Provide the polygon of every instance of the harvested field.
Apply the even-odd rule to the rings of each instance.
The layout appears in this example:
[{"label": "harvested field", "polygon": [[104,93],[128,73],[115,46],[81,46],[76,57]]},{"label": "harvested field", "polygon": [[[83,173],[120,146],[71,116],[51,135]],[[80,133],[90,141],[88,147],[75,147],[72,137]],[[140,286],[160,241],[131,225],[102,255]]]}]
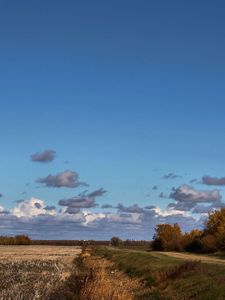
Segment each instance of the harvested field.
[{"label": "harvested field", "polygon": [[0,300],[23,300],[48,299],[48,297],[53,290],[62,284],[70,275],[74,267],[73,260],[80,254],[81,250],[79,247],[47,246],[0,246]]}]

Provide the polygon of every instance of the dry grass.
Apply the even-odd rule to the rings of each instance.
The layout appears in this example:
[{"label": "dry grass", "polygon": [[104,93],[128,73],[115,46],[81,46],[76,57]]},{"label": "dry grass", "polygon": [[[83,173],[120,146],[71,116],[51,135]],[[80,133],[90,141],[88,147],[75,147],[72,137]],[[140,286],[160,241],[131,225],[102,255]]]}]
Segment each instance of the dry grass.
[{"label": "dry grass", "polygon": [[113,263],[105,259],[93,256],[91,254],[89,250],[85,249],[79,257],[74,262],[76,267],[68,279],[58,288],[51,293],[49,300],[133,300],[134,291],[140,288],[140,284],[138,280],[132,280],[123,273],[116,270]]},{"label": "dry grass", "polygon": [[87,255],[87,251],[85,251],[82,262],[84,269],[89,270],[89,275],[86,279],[80,294],[80,299],[83,300],[133,300],[134,291],[141,287],[139,281],[132,280],[127,276],[123,273],[116,270],[113,264],[109,261],[105,259],[91,256]]},{"label": "dry grass", "polygon": [[155,284],[159,284],[164,282],[164,281],[177,279],[181,277],[182,277],[182,275],[188,272],[197,270],[199,273],[201,269],[202,271],[202,266],[200,262],[201,261],[186,261],[180,265],[169,268],[170,269],[156,271],[153,275],[155,279]]}]

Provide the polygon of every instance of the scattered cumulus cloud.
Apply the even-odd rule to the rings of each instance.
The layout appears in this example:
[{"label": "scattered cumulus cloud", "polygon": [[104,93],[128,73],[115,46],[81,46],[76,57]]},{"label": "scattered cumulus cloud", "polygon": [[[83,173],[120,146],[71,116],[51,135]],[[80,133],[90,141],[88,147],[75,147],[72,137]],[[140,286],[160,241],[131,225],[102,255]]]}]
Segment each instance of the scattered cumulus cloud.
[{"label": "scattered cumulus cloud", "polygon": [[36,153],[31,155],[31,160],[34,162],[44,163],[48,163],[53,161],[55,159],[56,153],[54,150],[46,150],[42,152],[38,152]]},{"label": "scattered cumulus cloud", "polygon": [[104,204],[100,207],[103,209],[107,209],[112,208],[114,207],[110,204]]},{"label": "scattered cumulus cloud", "polygon": [[127,207],[120,203],[115,207],[117,208],[119,212],[134,213],[143,213],[144,211],[143,207],[142,209],[138,204],[135,204],[131,206],[127,206]]},{"label": "scattered cumulus cloud", "polygon": [[194,208],[193,213],[200,214],[207,214],[214,209],[212,206],[211,206],[198,205]]},{"label": "scattered cumulus cloud", "polygon": [[[172,209],[182,211],[191,211],[194,213],[201,213],[201,211],[205,211],[208,209],[208,211],[214,208],[219,208],[223,207],[222,198],[221,194],[220,193],[218,189],[204,191],[206,190],[198,190],[188,185],[183,185],[175,189],[174,187],[170,195],[171,199],[175,200],[175,203],[170,203],[168,206],[169,209]],[[208,205],[208,208],[207,207],[206,205]]]},{"label": "scattered cumulus cloud", "polygon": [[225,186],[225,177],[219,177],[221,178],[216,177],[206,176],[208,175],[202,177],[202,183],[206,185],[222,186]]},{"label": "scattered cumulus cloud", "polygon": [[41,215],[54,215],[56,214],[56,210],[55,209],[47,210],[46,207],[45,202],[42,200],[34,198],[29,199],[31,200],[24,200],[26,201],[20,200],[22,201],[17,202],[17,206],[15,206],[12,210],[12,214],[17,217],[31,217]]},{"label": "scattered cumulus cloud", "polygon": [[170,194],[170,198],[171,198],[179,202],[216,202],[221,200],[221,195],[219,191],[219,190],[204,191],[195,189],[192,187],[188,185],[182,185],[176,189]]},{"label": "scattered cumulus cloud", "polygon": [[97,206],[97,203],[96,203],[94,198],[84,197],[72,197],[74,198],[63,199],[59,201],[59,205],[62,206],[64,206],[72,208],[92,208]]},{"label": "scattered cumulus cloud", "polygon": [[162,198],[167,198],[165,194],[162,192],[159,194],[159,198],[164,199]]},{"label": "scattered cumulus cloud", "polygon": [[195,178],[190,180],[190,184],[194,184],[198,182],[198,179]]},{"label": "scattered cumulus cloud", "polygon": [[54,206],[48,206],[48,205],[43,208],[47,211],[57,210],[56,209],[56,207]]},{"label": "scattered cumulus cloud", "polygon": [[143,207],[146,209],[150,209],[150,210],[155,208],[155,206],[154,205],[151,205]]},{"label": "scattered cumulus cloud", "polygon": [[169,173],[163,176],[162,178],[168,180],[168,179],[172,179],[181,178],[182,176],[175,174],[171,172],[172,173]]},{"label": "scattered cumulus cloud", "polygon": [[164,210],[159,207],[155,207],[151,209],[160,217],[177,216],[190,216],[187,213],[182,211],[178,210],[168,207],[166,208],[168,209],[164,209]]},{"label": "scattered cumulus cloud", "polygon": [[93,208],[99,205],[96,202],[96,197],[100,197],[104,195],[107,192],[102,188],[99,189],[94,191],[90,193],[87,193],[86,191],[78,196],[71,198],[59,200],[58,204],[61,206],[65,206],[70,213],[72,213],[73,210],[71,208],[77,209],[86,208]]},{"label": "scattered cumulus cloud", "polygon": [[70,171],[66,171],[53,175],[47,175],[49,176],[42,178],[40,178],[35,182],[43,184],[47,187],[62,188],[60,187],[75,188],[81,186],[88,186],[88,184],[84,182],[80,182],[79,180],[79,176],[76,172]]}]

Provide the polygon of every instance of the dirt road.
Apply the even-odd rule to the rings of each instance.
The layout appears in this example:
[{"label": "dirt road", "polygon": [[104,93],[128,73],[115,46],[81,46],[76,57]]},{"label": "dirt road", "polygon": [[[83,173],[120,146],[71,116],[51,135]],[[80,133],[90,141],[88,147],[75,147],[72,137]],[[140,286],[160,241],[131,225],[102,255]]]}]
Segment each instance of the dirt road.
[{"label": "dirt road", "polygon": [[205,263],[220,264],[225,265],[225,259],[214,257],[209,256],[205,255],[191,254],[187,253],[169,252],[158,252],[158,253],[171,257],[188,260],[197,260],[202,262]]}]

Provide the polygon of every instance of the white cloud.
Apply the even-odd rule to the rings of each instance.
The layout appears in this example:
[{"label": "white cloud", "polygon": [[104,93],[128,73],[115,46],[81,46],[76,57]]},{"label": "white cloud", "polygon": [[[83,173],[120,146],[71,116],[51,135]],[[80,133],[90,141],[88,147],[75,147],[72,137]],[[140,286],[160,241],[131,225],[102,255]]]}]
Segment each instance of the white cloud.
[{"label": "white cloud", "polygon": [[11,211],[13,215],[20,218],[21,217],[31,217],[40,215],[44,214],[45,215],[56,215],[57,212],[56,211],[54,208],[49,210],[50,209],[45,209],[46,206],[44,201],[39,199],[33,198],[29,199],[31,200],[22,201],[18,203],[16,207],[14,207]]},{"label": "white cloud", "polygon": [[156,215],[164,217],[171,216],[181,215],[186,216],[190,216],[190,214],[188,212],[177,210],[170,208],[164,209],[164,210],[159,207],[156,207],[152,209],[155,211]]},{"label": "white cloud", "polygon": [[4,208],[0,206],[0,218],[2,234],[28,234],[31,238],[40,239],[110,239],[113,235],[117,235],[123,238],[144,239],[149,239],[153,236],[155,225],[163,223],[179,223],[184,231],[194,228],[198,228],[202,225],[201,214],[199,220],[193,218],[189,211],[182,211],[169,207],[162,209],[159,207],[149,206],[145,208],[134,204],[129,207],[120,205],[117,212],[93,212],[91,208],[86,208],[69,211],[67,206],[57,209],[53,206],[47,206],[44,200],[32,198],[29,200],[21,201],[9,212],[4,211]]}]

